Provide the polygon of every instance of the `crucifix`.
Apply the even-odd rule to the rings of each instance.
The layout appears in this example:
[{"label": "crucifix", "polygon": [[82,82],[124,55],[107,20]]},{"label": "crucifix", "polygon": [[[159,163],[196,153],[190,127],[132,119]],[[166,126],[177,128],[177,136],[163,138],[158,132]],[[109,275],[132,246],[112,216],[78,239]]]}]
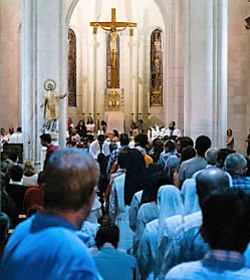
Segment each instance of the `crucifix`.
[{"label": "crucifix", "polygon": [[111,12],[111,21],[109,22],[92,22],[91,21],[90,26],[96,27],[100,27],[104,30],[109,32],[110,37],[109,42],[109,56],[110,74],[111,80],[109,88],[119,88],[119,71],[118,58],[119,60],[118,54],[119,56],[118,49],[118,32],[120,32],[128,28],[136,27],[137,25],[136,23],[130,22],[117,22],[116,19],[116,9],[112,7]]}]

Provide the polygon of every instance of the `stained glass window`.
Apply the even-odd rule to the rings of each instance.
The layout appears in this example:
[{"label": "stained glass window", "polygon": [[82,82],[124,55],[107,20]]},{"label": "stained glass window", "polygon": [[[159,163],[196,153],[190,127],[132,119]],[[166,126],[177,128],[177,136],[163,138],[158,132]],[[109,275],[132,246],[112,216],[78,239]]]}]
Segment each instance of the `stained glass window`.
[{"label": "stained glass window", "polygon": [[69,29],[68,34],[68,105],[70,106],[74,106],[74,108],[77,104],[76,103],[76,37],[75,32],[71,29]]},{"label": "stained glass window", "polygon": [[150,106],[163,106],[163,61],[162,40],[162,31],[158,29],[155,29],[151,34],[151,40],[150,61]]}]

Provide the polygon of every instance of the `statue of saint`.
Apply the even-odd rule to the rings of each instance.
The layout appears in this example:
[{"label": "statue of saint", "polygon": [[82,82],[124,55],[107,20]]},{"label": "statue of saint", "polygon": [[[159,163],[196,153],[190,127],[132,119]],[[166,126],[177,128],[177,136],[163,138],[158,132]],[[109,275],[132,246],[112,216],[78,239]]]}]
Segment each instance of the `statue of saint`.
[{"label": "statue of saint", "polygon": [[58,129],[57,121],[59,116],[59,101],[68,95],[67,94],[67,93],[63,95],[60,95],[55,91],[56,85],[55,81],[49,79],[44,82],[44,87],[46,91],[45,94],[45,99],[44,104],[40,107],[44,107],[44,121],[45,119],[44,128],[48,131],[57,131]]}]

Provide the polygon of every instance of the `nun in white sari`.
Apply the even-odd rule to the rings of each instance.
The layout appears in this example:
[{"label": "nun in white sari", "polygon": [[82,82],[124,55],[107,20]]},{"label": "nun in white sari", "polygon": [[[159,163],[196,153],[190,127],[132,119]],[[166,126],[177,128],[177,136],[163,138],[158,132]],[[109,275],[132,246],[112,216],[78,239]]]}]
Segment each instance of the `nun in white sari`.
[{"label": "nun in white sari", "polygon": [[130,205],[129,214],[129,221],[130,227],[134,232],[136,229],[137,217],[139,209],[141,204],[141,200],[143,191],[142,190],[137,192],[136,192],[133,197],[132,201]]},{"label": "nun in white sari", "polygon": [[140,242],[138,250],[138,261],[140,269],[142,275],[142,279],[153,279],[155,269],[156,257],[156,250],[158,237],[158,233],[160,225],[169,217],[176,215],[181,215],[183,212],[183,206],[180,192],[175,186],[171,185],[164,185],[159,189],[157,197],[157,203],[159,210],[159,218],[152,221],[147,224]]},{"label": "nun in white sari", "polygon": [[178,215],[168,218],[163,222],[159,231],[158,237],[158,241],[156,253],[156,265],[155,276],[158,277],[161,272],[162,268],[162,264],[164,260],[165,253],[168,247],[171,240],[172,235],[175,234],[177,228],[178,228],[185,223],[189,216],[189,215],[200,211],[200,208],[196,191],[196,181],[193,177],[185,180],[182,186],[181,194],[182,196],[184,208],[182,215]]},{"label": "nun in white sari", "polygon": [[198,200],[198,196],[196,192],[196,180],[193,178],[189,178],[184,181],[181,192],[183,200],[184,207],[184,211],[183,215],[185,216],[191,214],[195,212],[200,211],[199,201]]},{"label": "nun in white sari", "polygon": [[124,198],[125,175],[126,174],[124,174],[114,179],[112,186],[110,198],[110,206],[109,211],[111,219],[113,220],[118,227],[120,231],[120,233],[118,247],[120,249],[128,250],[128,249],[132,248],[134,232],[130,229],[129,224],[129,206],[125,205]]}]

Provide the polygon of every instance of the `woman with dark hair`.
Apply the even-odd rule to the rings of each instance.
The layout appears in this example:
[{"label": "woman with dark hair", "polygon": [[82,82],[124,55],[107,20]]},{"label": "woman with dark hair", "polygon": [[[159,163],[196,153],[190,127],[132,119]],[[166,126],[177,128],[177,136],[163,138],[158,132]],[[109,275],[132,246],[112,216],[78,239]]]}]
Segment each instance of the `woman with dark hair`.
[{"label": "woman with dark hair", "polygon": [[124,168],[126,169],[126,173],[116,178],[113,183],[111,192],[109,213],[113,220],[119,228],[120,232],[120,240],[119,247],[126,250],[131,248],[133,243],[133,233],[129,226],[129,206],[133,197],[134,193],[140,190],[145,186],[146,178],[146,170],[144,158],[142,154],[136,149],[125,148],[121,153],[124,153]]},{"label": "woman with dark hair", "polygon": [[227,132],[227,148],[230,150],[234,150],[234,139],[232,129],[228,129]]},{"label": "woman with dark hair", "polygon": [[90,114],[87,118],[87,121],[85,126],[86,126],[87,133],[89,134],[93,134],[93,133],[95,130],[95,124],[91,115]]},{"label": "woman with dark hair", "polygon": [[249,133],[246,139],[247,144],[248,142],[247,153],[248,158],[250,155],[250,133]]},{"label": "woman with dark hair", "polygon": [[144,188],[146,180],[146,167],[144,158],[142,154],[139,150],[135,149],[127,149],[127,154],[125,166],[126,171],[125,186],[125,195],[124,200],[126,205],[130,205],[131,202],[134,194],[138,191],[142,190]]},{"label": "woman with dark hair", "polygon": [[80,120],[77,125],[76,127],[77,133],[81,138],[81,140],[86,137],[87,133],[86,126],[85,127],[85,122],[82,120]]}]

